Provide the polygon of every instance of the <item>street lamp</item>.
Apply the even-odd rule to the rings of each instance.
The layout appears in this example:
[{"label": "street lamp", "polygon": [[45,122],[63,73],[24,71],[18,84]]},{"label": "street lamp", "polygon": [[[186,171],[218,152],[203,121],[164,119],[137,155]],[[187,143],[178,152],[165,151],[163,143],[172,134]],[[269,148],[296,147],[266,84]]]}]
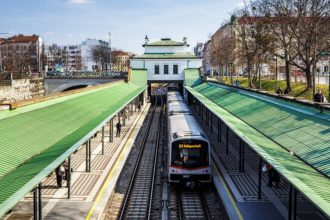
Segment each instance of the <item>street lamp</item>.
[{"label": "street lamp", "polygon": [[109,31],[109,75],[111,72],[111,34]]},{"label": "street lamp", "polygon": [[328,63],[329,61],[328,68],[328,102],[330,102],[330,54],[328,54]]},{"label": "street lamp", "polygon": [[[1,47],[0,48],[0,72],[4,71],[3,70],[2,60]],[[5,33],[0,33],[0,35],[6,35],[11,34],[7,32],[3,32]]]},{"label": "street lamp", "polygon": [[275,92],[277,88],[278,73],[278,69],[277,56],[274,56],[275,62]]}]

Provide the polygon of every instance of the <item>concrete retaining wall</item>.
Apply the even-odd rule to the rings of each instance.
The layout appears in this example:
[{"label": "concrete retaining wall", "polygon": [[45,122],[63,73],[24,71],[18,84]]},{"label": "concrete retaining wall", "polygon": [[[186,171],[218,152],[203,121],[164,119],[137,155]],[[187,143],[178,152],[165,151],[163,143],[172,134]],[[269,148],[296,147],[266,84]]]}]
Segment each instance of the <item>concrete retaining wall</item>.
[{"label": "concrete retaining wall", "polygon": [[45,92],[44,80],[42,79],[20,79],[18,80],[13,80],[11,81],[11,85],[0,86],[0,103],[9,103],[11,102],[24,100],[33,98],[38,97],[44,96]]}]

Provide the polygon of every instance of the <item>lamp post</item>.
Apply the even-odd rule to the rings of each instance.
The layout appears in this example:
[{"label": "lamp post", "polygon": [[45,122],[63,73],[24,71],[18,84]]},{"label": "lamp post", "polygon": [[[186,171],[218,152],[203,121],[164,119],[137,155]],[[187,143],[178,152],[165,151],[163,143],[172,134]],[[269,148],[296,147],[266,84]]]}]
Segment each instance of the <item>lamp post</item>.
[{"label": "lamp post", "polygon": [[[0,48],[0,72],[4,71],[3,70],[2,60],[1,47]],[[0,33],[0,35],[7,35],[10,33],[5,32],[4,33]]]},{"label": "lamp post", "polygon": [[109,73],[111,73],[111,34],[109,31]]},{"label": "lamp post", "polygon": [[278,69],[277,56],[274,56],[275,62],[275,92],[277,88],[278,73]]},{"label": "lamp post", "polygon": [[330,54],[328,54],[328,63],[329,61],[328,70],[328,102],[330,102]]}]

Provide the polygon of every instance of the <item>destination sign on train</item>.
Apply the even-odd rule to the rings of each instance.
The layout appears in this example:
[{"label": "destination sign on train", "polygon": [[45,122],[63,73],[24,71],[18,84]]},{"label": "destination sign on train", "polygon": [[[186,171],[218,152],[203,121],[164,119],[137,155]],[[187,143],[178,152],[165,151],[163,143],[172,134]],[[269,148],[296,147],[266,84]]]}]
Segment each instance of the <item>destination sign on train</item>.
[{"label": "destination sign on train", "polygon": [[201,144],[179,144],[179,147],[180,149],[185,148],[201,148]]}]

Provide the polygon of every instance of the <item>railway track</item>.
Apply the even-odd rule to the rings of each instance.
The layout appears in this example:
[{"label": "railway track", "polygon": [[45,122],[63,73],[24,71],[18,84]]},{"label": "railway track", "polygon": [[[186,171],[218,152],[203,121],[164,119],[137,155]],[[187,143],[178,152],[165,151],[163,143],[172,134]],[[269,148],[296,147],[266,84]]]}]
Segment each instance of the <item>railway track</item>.
[{"label": "railway track", "polygon": [[170,187],[170,198],[169,202],[170,206],[169,219],[210,219],[225,220],[229,219],[226,212],[221,200],[219,197],[215,187],[212,183],[211,185],[206,185],[192,189],[175,186],[175,185]]},{"label": "railway track", "polygon": [[[143,139],[142,146],[143,146],[140,151],[128,189],[122,206],[120,215],[118,219],[151,219],[151,214],[154,192],[154,183],[156,178],[157,168],[157,164],[158,152],[160,136],[161,117],[162,101],[160,97],[156,96],[155,104],[151,119],[149,122],[147,131]],[[160,106],[156,104],[159,102]]]}]

